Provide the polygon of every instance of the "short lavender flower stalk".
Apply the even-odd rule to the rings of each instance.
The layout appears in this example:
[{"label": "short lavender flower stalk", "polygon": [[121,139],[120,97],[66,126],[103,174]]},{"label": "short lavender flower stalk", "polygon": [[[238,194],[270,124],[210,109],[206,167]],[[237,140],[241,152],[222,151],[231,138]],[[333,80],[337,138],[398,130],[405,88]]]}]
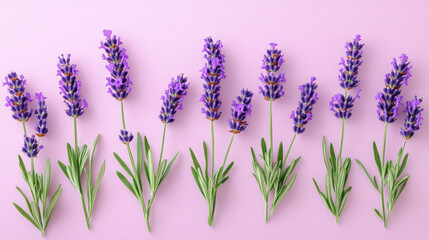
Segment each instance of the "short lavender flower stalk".
[{"label": "short lavender flower stalk", "polygon": [[126,130],[120,130],[120,133],[119,138],[122,143],[126,144],[130,143],[133,139],[134,137],[132,133]]},{"label": "short lavender flower stalk", "polygon": [[22,150],[29,158],[33,158],[36,157],[40,150],[44,148],[41,144],[40,146],[34,134],[30,136],[24,136],[24,145],[22,149]]},{"label": "short lavender flower stalk", "polygon": [[70,59],[71,54],[68,54],[66,59],[64,55],[58,56],[59,62],[57,65],[58,69],[56,74],[62,79],[59,81],[60,89],[60,93],[63,97],[64,101],[67,105],[66,114],[71,117],[76,118],[80,116],[84,113],[84,109],[88,107],[88,105],[85,99],[80,100],[80,93],[81,81],[77,80],[78,71],[76,68],[76,64],[71,64]]},{"label": "short lavender flower stalk", "polygon": [[162,122],[166,124],[169,123],[174,122],[174,117],[177,111],[183,109],[182,104],[183,98],[187,95],[187,91],[189,84],[186,77],[182,74],[175,77],[177,78],[172,78],[167,90],[165,92],[161,99],[163,102],[160,113],[159,117]]},{"label": "short lavender flower stalk", "polygon": [[201,77],[204,81],[203,88],[204,86],[204,93],[201,97],[200,101],[204,103],[204,108],[200,111],[205,114],[206,118],[212,121],[217,120],[221,116],[221,112],[218,112],[222,102],[219,100],[220,90],[221,88],[220,83],[221,79],[226,79],[223,63],[225,62],[225,56],[220,52],[223,46],[220,40],[214,42],[212,38],[208,36],[205,40],[204,47],[202,51],[207,62],[201,71]]},{"label": "short lavender flower stalk", "polygon": [[383,88],[383,92],[379,92],[376,96],[376,100],[378,100],[377,108],[378,108],[377,112],[379,117],[379,120],[386,123],[393,123],[398,115],[398,109],[401,104],[402,96],[400,96],[401,92],[401,87],[403,84],[407,85],[407,81],[411,76],[410,71],[411,67],[408,58],[404,53],[398,59],[394,58],[391,64],[392,64],[393,68],[390,73],[385,75],[385,87]]},{"label": "short lavender flower stalk", "polygon": [[6,97],[6,102],[5,106],[10,108],[12,111],[12,116],[14,119],[23,123],[28,121],[32,114],[33,110],[28,110],[28,103],[32,101],[30,93],[26,93],[25,90],[26,80],[23,75],[17,76],[16,72],[12,72],[5,77],[5,81],[2,86],[8,86],[8,91],[10,95]]},{"label": "short lavender flower stalk", "polygon": [[312,118],[312,112],[313,106],[317,101],[319,99],[315,91],[318,86],[315,82],[316,78],[311,76],[311,82],[307,83],[300,86],[299,89],[301,92],[301,100],[298,105],[296,111],[292,111],[290,117],[293,121],[293,131],[297,134],[302,134],[305,130],[305,126]]},{"label": "short lavender flower stalk", "polygon": [[245,120],[245,118],[251,114],[251,107],[252,109],[251,101],[253,96],[253,92],[252,92],[247,89],[242,89],[241,91],[241,95],[236,97],[236,101],[235,99],[232,104],[233,108],[231,108],[231,118],[227,119],[230,127],[230,132],[234,134],[237,134],[245,130],[248,124]]},{"label": "short lavender flower stalk", "polygon": [[40,92],[35,94],[35,97],[38,102],[38,107],[35,111],[35,115],[38,121],[37,122],[35,128],[36,133],[34,134],[38,136],[38,137],[42,137],[46,135],[48,131],[47,124],[47,116],[48,118],[47,107],[45,101],[46,97]]},{"label": "short lavender flower stalk", "polygon": [[265,75],[261,73],[260,79],[263,84],[259,88],[259,93],[263,95],[264,99],[268,101],[273,101],[283,96],[284,96],[283,86],[282,83],[286,82],[285,74],[275,74],[280,68],[283,63],[284,63],[282,51],[276,48],[277,44],[273,43],[270,43],[271,49],[268,49],[266,55],[264,55],[263,64],[261,68],[267,70]]},{"label": "short lavender flower stalk", "polygon": [[401,128],[400,134],[407,140],[413,137],[415,133],[415,131],[419,130],[422,123],[423,118],[422,115],[423,110],[424,110],[420,105],[423,99],[422,98],[418,99],[416,95],[413,100],[409,101],[406,102],[406,107],[404,111],[406,114],[406,116],[404,120],[404,128]]},{"label": "short lavender flower stalk", "polygon": [[105,54],[102,55],[103,60],[107,61],[106,69],[110,72],[111,76],[106,78],[107,80],[108,93],[110,93],[116,100],[121,101],[127,97],[131,90],[132,83],[128,75],[128,71],[129,67],[127,61],[128,57],[126,54],[126,49],[121,47],[122,43],[119,36],[117,39],[116,35],[112,35],[112,30],[104,30],[103,32],[106,39],[105,41],[100,43],[101,44],[100,49],[105,49]]},{"label": "short lavender flower stalk", "polygon": [[360,81],[357,78],[358,72],[358,68],[362,63],[361,59],[362,55],[362,49],[364,45],[360,43],[361,37],[360,35],[356,35],[353,42],[347,42],[345,47],[346,49],[346,58],[341,58],[340,65],[343,65],[340,69],[340,74],[338,77],[340,82],[340,86],[345,89],[348,90],[358,86]]}]

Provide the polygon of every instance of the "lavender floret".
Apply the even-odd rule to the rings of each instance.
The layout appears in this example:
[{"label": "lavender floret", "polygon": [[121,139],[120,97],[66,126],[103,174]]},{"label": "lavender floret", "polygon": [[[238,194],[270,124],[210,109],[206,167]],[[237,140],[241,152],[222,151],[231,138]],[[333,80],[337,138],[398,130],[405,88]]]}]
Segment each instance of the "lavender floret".
[{"label": "lavender floret", "polygon": [[264,55],[263,64],[261,68],[266,70],[267,72],[265,75],[261,73],[260,79],[263,84],[259,88],[259,93],[263,95],[264,99],[268,101],[273,101],[283,96],[284,96],[283,86],[282,83],[286,82],[285,74],[275,74],[280,68],[284,61],[282,51],[276,48],[277,44],[273,43],[270,43],[271,49],[268,49],[266,55]]},{"label": "lavender floret", "polygon": [[62,79],[59,81],[60,89],[60,93],[63,97],[64,101],[67,105],[66,114],[71,117],[79,117],[84,113],[84,109],[88,107],[88,105],[85,99],[80,99],[80,93],[81,81],[77,80],[78,71],[75,64],[71,64],[70,59],[71,54],[68,54],[66,59],[64,55],[58,56],[59,62],[57,65],[58,69],[57,74]]},{"label": "lavender floret", "polygon": [[393,68],[390,73],[385,75],[385,87],[383,88],[383,92],[379,92],[376,96],[376,100],[378,100],[377,108],[378,108],[377,112],[380,120],[386,123],[391,123],[395,121],[398,114],[398,109],[401,104],[402,96],[400,96],[401,92],[401,87],[403,84],[407,85],[407,81],[409,77],[411,77],[410,71],[411,67],[408,58],[404,53],[398,59],[394,58],[391,64],[392,64]]},{"label": "lavender floret", "polygon": [[362,48],[364,44],[359,43],[361,39],[361,35],[356,35],[353,42],[347,42],[345,47],[346,49],[346,59],[342,58],[339,64],[343,66],[339,70],[341,74],[338,77],[340,82],[340,86],[345,89],[349,90],[353,88],[358,86],[360,81],[357,78],[358,72],[358,68],[362,63],[361,59],[362,55]]},{"label": "lavender floret", "polygon": [[205,114],[206,118],[212,121],[217,120],[221,116],[221,112],[218,112],[222,102],[219,100],[220,90],[221,89],[220,84],[221,79],[226,78],[223,63],[225,62],[224,55],[220,53],[223,46],[220,40],[214,42],[212,38],[208,36],[205,40],[204,47],[202,51],[207,62],[201,71],[201,77],[204,81],[203,88],[204,88],[204,92],[200,99],[200,101],[204,103],[204,108],[200,111]]},{"label": "lavender floret", "polygon": [[116,100],[120,101],[126,98],[130,94],[132,82],[128,75],[129,66],[127,61],[128,57],[126,54],[126,49],[120,47],[122,43],[119,37],[117,38],[114,34],[112,38],[112,31],[108,30],[104,30],[103,33],[106,38],[105,42],[101,41],[100,49],[104,49],[106,53],[102,55],[102,59],[107,61],[106,69],[109,71],[111,76],[106,78],[107,80],[108,93],[110,93]]},{"label": "lavender floret", "polygon": [[133,139],[133,135],[132,133],[127,131],[128,130],[120,130],[120,134],[119,137],[120,141],[124,143],[125,144],[130,143]]},{"label": "lavender floret", "polygon": [[293,131],[297,134],[302,134],[305,130],[305,126],[312,118],[312,112],[313,106],[317,101],[319,99],[315,91],[318,86],[315,82],[316,78],[312,77],[310,82],[302,85],[298,88],[301,92],[301,100],[298,105],[296,111],[292,111],[290,117],[293,121]]},{"label": "lavender floret", "polygon": [[40,92],[35,94],[35,97],[38,102],[38,108],[34,111],[37,121],[35,128],[36,133],[34,134],[38,136],[38,137],[42,137],[46,135],[48,131],[47,126],[47,116],[48,118],[47,107],[45,101],[46,97]]},{"label": "lavender floret", "polygon": [[37,157],[37,155],[42,148],[43,150],[43,146],[39,144],[34,134],[30,136],[24,136],[24,145],[22,149],[23,152],[30,158]]},{"label": "lavender floret", "polygon": [[164,123],[169,123],[174,122],[174,116],[178,110],[183,109],[182,104],[183,99],[187,94],[187,89],[189,85],[187,82],[187,78],[180,74],[176,78],[172,78],[167,90],[165,92],[161,99],[163,102],[159,116],[160,120]]},{"label": "lavender floret", "polygon": [[32,101],[30,93],[26,93],[25,90],[26,80],[23,75],[18,76],[15,72],[11,72],[6,78],[5,76],[5,81],[2,86],[8,86],[8,91],[10,95],[6,97],[6,102],[5,106],[10,108],[12,112],[12,117],[16,120],[22,122],[27,122],[30,117],[31,117],[33,110],[28,110],[28,103]]},{"label": "lavender floret", "polygon": [[422,115],[422,111],[424,110],[420,105],[423,99],[422,98],[418,99],[416,95],[413,100],[409,101],[406,102],[406,107],[404,111],[406,115],[404,122],[404,128],[401,128],[400,134],[407,140],[414,136],[415,132],[415,131],[419,130],[422,123],[423,118]]},{"label": "lavender floret", "polygon": [[337,94],[331,99],[330,103],[329,103],[331,107],[330,110],[334,112],[334,115],[338,118],[343,119],[347,119],[351,117],[352,113],[352,108],[354,105],[354,101],[358,98],[360,98],[359,93],[360,95],[360,88],[357,92],[355,97],[348,95],[347,98],[342,94]]},{"label": "lavender floret", "polygon": [[251,114],[251,110],[252,106],[251,104],[251,100],[253,96],[253,92],[252,92],[247,89],[242,89],[241,91],[241,95],[236,97],[236,101],[235,99],[232,104],[233,108],[231,108],[231,118],[227,119],[230,127],[230,132],[236,134],[241,132],[245,130],[248,124],[245,120],[245,118]]}]

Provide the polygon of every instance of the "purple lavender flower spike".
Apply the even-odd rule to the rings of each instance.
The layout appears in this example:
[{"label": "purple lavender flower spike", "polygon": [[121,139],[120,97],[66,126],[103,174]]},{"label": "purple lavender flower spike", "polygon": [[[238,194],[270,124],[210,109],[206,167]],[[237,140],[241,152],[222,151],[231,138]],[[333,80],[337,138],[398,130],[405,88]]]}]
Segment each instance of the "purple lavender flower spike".
[{"label": "purple lavender flower spike", "polygon": [[171,83],[169,84],[167,89],[164,94],[161,98],[163,102],[160,113],[159,117],[163,123],[169,123],[174,122],[174,116],[178,110],[182,110],[182,103],[183,99],[187,94],[187,89],[189,85],[187,82],[187,78],[182,74],[176,77],[171,79]]},{"label": "purple lavender flower spike", "polygon": [[293,121],[294,126],[293,127],[293,131],[297,134],[302,134],[305,130],[305,126],[312,118],[312,112],[313,106],[317,101],[319,99],[315,91],[318,86],[315,82],[316,78],[312,77],[310,82],[302,85],[298,88],[301,90],[301,100],[298,105],[296,111],[292,111],[292,113],[290,117]]},{"label": "purple lavender flower spike", "polygon": [[402,95],[400,97],[401,91],[401,86],[407,83],[408,78],[411,77],[410,71],[411,67],[408,58],[404,53],[398,58],[398,60],[394,58],[391,64],[392,64],[393,68],[391,72],[385,75],[385,87],[383,88],[383,92],[379,92],[376,96],[376,100],[378,100],[377,108],[378,108],[377,112],[380,120],[386,123],[391,123],[395,121],[398,114],[398,109],[401,104]]},{"label": "purple lavender flower spike", "polygon": [[273,101],[283,96],[284,96],[283,86],[282,83],[286,82],[285,75],[283,74],[274,74],[279,70],[281,66],[284,62],[283,58],[284,56],[281,50],[276,49],[277,44],[271,43],[271,49],[268,49],[266,55],[264,55],[262,67],[261,68],[267,71],[266,75],[262,74],[261,75],[260,79],[263,84],[259,87],[259,91],[263,96],[265,100],[269,101]]},{"label": "purple lavender flower spike", "polygon": [[339,64],[343,66],[340,69],[340,74],[338,77],[340,82],[340,86],[345,89],[349,90],[353,88],[358,86],[360,81],[357,78],[358,72],[358,68],[362,63],[361,59],[362,55],[362,48],[364,44],[359,43],[361,39],[361,35],[356,35],[353,42],[347,42],[345,47],[346,49],[346,59],[342,58]]},{"label": "purple lavender flower spike", "polygon": [[48,118],[47,107],[45,101],[46,97],[41,93],[37,93],[36,92],[35,97],[38,102],[38,107],[35,111],[35,115],[38,121],[36,124],[35,129],[36,133],[34,134],[38,136],[38,137],[42,137],[46,135],[48,131],[47,126],[47,116]]},{"label": "purple lavender flower spike", "polygon": [[59,81],[60,89],[60,93],[63,97],[64,101],[67,105],[66,114],[71,117],[79,117],[84,113],[84,109],[88,107],[85,99],[80,99],[80,93],[81,81],[77,80],[78,71],[76,68],[76,64],[71,64],[70,59],[71,54],[68,54],[66,59],[63,54],[57,59],[59,59],[57,74],[62,79]]},{"label": "purple lavender flower spike", "polygon": [[35,135],[30,135],[32,136],[24,136],[24,145],[22,149],[22,150],[29,158],[33,158],[38,156],[37,155],[42,148],[43,150],[43,146],[39,144],[36,138],[35,139]]},{"label": "purple lavender flower spike", "polygon": [[107,77],[107,85],[108,91],[116,100],[120,101],[126,98],[130,92],[132,83],[128,75],[128,71],[129,67],[127,61],[128,57],[126,54],[126,49],[120,47],[123,43],[115,35],[111,36],[112,31],[108,30],[104,30],[103,32],[106,38],[105,42],[101,41],[100,49],[104,49],[106,51],[102,56],[103,60],[107,60],[108,64],[107,63],[106,68],[110,73],[110,77]]},{"label": "purple lavender flower spike", "polygon": [[252,92],[247,89],[242,89],[241,91],[241,95],[236,97],[236,101],[235,99],[232,104],[233,108],[231,110],[231,118],[227,119],[230,127],[230,132],[234,134],[237,134],[245,130],[248,124],[245,120],[246,117],[251,114],[251,110],[252,106],[251,104],[251,100],[253,96],[253,92]]},{"label": "purple lavender flower spike", "polygon": [[120,134],[119,137],[120,141],[124,143],[125,144],[130,143],[133,139],[133,135],[132,133],[127,131],[128,130],[120,130]]},{"label": "purple lavender flower spike", "polygon": [[217,120],[221,116],[221,112],[218,111],[221,105],[221,101],[219,100],[220,90],[221,89],[220,84],[221,79],[226,78],[223,63],[225,62],[223,53],[221,55],[221,50],[223,46],[220,40],[214,42],[211,37],[207,37],[205,41],[204,47],[202,51],[205,53],[204,57],[207,61],[207,62],[201,71],[201,78],[205,81],[203,85],[204,93],[201,97],[200,101],[204,103],[204,107],[201,111],[205,114],[206,118],[212,121]]},{"label": "purple lavender flower spike", "polygon": [[423,110],[424,110],[420,105],[423,99],[422,98],[418,99],[416,95],[412,101],[407,101],[406,104],[406,109],[403,111],[407,114],[404,121],[404,128],[401,128],[400,134],[407,140],[413,137],[415,132],[415,131],[419,130],[422,123],[423,118],[422,115]]},{"label": "purple lavender flower spike", "polygon": [[31,117],[33,110],[28,110],[28,103],[32,101],[30,94],[25,92],[26,80],[23,75],[18,76],[15,72],[11,72],[6,78],[5,76],[5,81],[2,86],[8,86],[8,91],[10,95],[6,97],[6,102],[5,106],[10,108],[12,112],[12,117],[16,120],[22,122],[27,122],[30,117]]},{"label": "purple lavender flower spike", "polygon": [[354,105],[354,101],[358,98],[360,98],[359,93],[360,95],[360,88],[357,92],[355,97],[348,95],[346,100],[345,95],[339,93],[334,96],[329,103],[331,107],[330,110],[334,112],[334,115],[338,118],[343,119],[347,119],[351,117],[352,113],[352,108]]}]

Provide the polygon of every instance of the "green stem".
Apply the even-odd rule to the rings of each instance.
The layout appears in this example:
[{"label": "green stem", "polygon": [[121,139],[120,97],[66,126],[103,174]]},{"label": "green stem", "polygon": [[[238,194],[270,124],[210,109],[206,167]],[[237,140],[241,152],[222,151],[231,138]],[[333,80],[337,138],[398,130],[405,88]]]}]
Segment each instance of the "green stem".
[{"label": "green stem", "polygon": [[84,196],[82,193],[81,196],[82,204],[85,216],[87,227],[89,229],[90,229],[90,225],[89,218],[86,207],[85,198],[84,200]]},{"label": "green stem", "polygon": [[270,121],[269,125],[270,131],[270,153],[271,163],[275,162],[274,161],[273,152],[273,129],[272,124],[273,126],[272,121],[272,100],[270,100]]},{"label": "green stem", "polygon": [[123,100],[119,101],[121,102],[121,111],[122,121],[123,129],[126,130],[125,120],[124,113]]},{"label": "green stem", "polygon": [[346,119],[342,119],[342,131],[341,136],[340,147],[339,156],[341,159],[342,154],[343,144],[344,136],[345,120]]},{"label": "green stem", "polygon": [[161,164],[163,153],[164,148],[165,136],[167,123],[164,123],[163,133],[162,138],[162,143],[161,148],[159,161],[158,165],[159,167],[160,162]]},{"label": "green stem", "polygon": [[235,133],[233,133],[230,140],[229,145],[227,149],[225,157],[221,168],[223,169],[225,165],[226,161],[230,151],[230,149],[232,145],[233,140],[235,135]]},{"label": "green stem", "polygon": [[212,170],[211,168],[212,172],[212,177],[214,174],[214,168],[215,154],[215,150],[214,133],[214,122],[212,119],[211,124],[211,129],[212,145]]},{"label": "green stem", "polygon": [[283,161],[282,166],[284,166],[284,164],[286,161],[291,150],[293,144],[297,135],[297,133],[295,133],[293,138],[291,142],[285,157],[284,159],[284,163]]},{"label": "green stem", "polygon": [[266,217],[265,222],[266,224],[269,218],[269,217],[268,213],[269,215],[268,210],[269,212],[268,195],[267,198],[265,201],[265,215]]},{"label": "green stem", "polygon": [[405,147],[406,145],[407,139],[405,139],[404,142],[402,149],[403,153],[405,151]]},{"label": "green stem", "polygon": [[78,147],[77,132],[77,124],[76,117],[73,117],[74,121],[74,135],[75,147],[75,151],[78,152]]},{"label": "green stem", "polygon": [[25,136],[27,136],[27,133],[25,123],[26,122],[22,121],[22,124]]},{"label": "green stem", "polygon": [[384,194],[384,181],[385,177],[384,175],[385,161],[385,157],[386,141],[387,129],[388,123],[385,123],[384,135],[383,140],[383,146],[382,161],[381,180],[380,190],[382,205],[382,214],[384,227],[386,228],[386,217],[385,213]]},{"label": "green stem", "polygon": [[[345,119],[342,119],[342,129],[341,138],[340,147],[339,156],[341,159],[343,146],[344,133],[345,123]],[[345,98],[346,99],[347,99],[347,95],[348,91],[346,88],[344,96]]]}]

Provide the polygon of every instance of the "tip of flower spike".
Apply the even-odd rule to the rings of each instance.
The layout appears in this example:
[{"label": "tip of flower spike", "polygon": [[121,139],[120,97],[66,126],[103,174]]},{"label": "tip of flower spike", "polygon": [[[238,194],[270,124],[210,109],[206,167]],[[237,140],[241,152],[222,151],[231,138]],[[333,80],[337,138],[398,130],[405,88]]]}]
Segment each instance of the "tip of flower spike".
[{"label": "tip of flower spike", "polygon": [[355,34],[355,39],[358,41],[362,40],[361,39],[361,35],[357,34],[356,36]]},{"label": "tip of flower spike", "polygon": [[316,82],[316,77],[312,76],[314,77],[311,77],[310,82],[311,85],[315,80]]},{"label": "tip of flower spike", "polygon": [[403,53],[404,54],[400,54],[402,55],[398,57],[402,64],[406,62],[408,60],[408,56],[407,55]]},{"label": "tip of flower spike", "polygon": [[360,98],[360,95],[358,94],[360,94],[362,89],[358,89],[360,90],[357,90],[355,99],[356,98]]},{"label": "tip of flower spike", "polygon": [[112,31],[110,30],[105,29],[104,31],[103,29],[103,33],[105,37],[110,38],[110,37],[112,33]]},{"label": "tip of flower spike", "polygon": [[272,43],[269,44],[274,51],[275,47],[279,44],[273,43]]},{"label": "tip of flower spike", "polygon": [[42,92],[38,93],[35,93],[35,99],[40,102],[47,98],[47,97],[44,96]]}]

